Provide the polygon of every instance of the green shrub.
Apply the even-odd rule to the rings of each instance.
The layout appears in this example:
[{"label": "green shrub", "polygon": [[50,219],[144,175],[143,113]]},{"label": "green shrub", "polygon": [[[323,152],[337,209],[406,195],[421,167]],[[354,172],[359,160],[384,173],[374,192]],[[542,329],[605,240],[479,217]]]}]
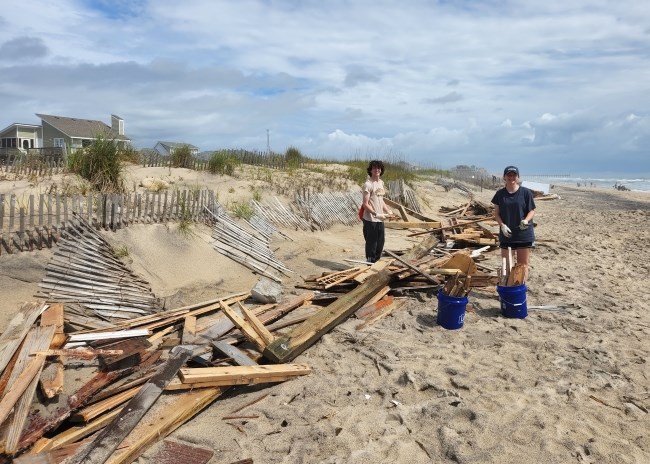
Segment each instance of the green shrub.
[{"label": "green shrub", "polygon": [[239,164],[239,160],[233,156],[226,150],[218,150],[213,153],[208,163],[208,170],[213,174],[219,174],[233,176],[235,169]]},{"label": "green shrub", "polygon": [[285,158],[286,164],[288,168],[297,168],[301,166],[303,160],[303,156],[299,149],[293,147],[289,147],[285,153]]},{"label": "green shrub", "polygon": [[191,166],[192,158],[190,147],[187,145],[183,145],[174,149],[171,154],[171,163],[173,167],[189,168]]},{"label": "green shrub", "polygon": [[68,157],[68,166],[70,171],[87,180],[95,190],[106,192],[125,192],[125,187],[122,172],[121,155],[116,141],[103,135],[98,135],[95,139],[89,146],[77,150]]},{"label": "green shrub", "polygon": [[254,212],[252,206],[247,202],[236,202],[232,205],[233,209],[233,213],[235,217],[240,218],[247,220],[250,220]]}]

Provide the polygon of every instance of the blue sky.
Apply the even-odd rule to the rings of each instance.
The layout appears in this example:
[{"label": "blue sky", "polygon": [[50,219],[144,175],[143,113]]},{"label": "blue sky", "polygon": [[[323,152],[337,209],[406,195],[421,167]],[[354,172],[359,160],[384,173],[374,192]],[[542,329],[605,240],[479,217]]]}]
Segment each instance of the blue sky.
[{"label": "blue sky", "polygon": [[445,168],[461,164],[481,166],[498,173],[507,164],[517,164],[524,173],[618,174],[650,175],[650,7],[637,0],[423,1],[347,0],[309,1],[246,0],[236,1],[196,0],[176,1],[78,0],[18,1],[6,0],[0,16],[0,127],[18,123],[38,123],[37,113],[110,121],[111,113],[121,116],[136,148],[151,147],[159,140],[189,142],[206,151],[221,148],[267,149],[267,130],[272,150],[282,151],[293,145],[309,156],[343,160],[354,157],[400,159],[424,166]]}]

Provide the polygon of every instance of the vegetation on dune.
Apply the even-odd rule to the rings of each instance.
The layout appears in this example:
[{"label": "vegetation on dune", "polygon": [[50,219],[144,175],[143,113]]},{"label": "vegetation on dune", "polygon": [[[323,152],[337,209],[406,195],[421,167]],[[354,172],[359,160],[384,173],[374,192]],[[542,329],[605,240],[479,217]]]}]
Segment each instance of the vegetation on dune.
[{"label": "vegetation on dune", "polygon": [[121,149],[115,140],[99,134],[91,144],[86,147],[77,150],[68,157],[68,167],[70,171],[78,175],[89,182],[94,190],[105,192],[114,192],[118,193],[126,191],[123,176],[123,160],[132,155],[132,148]]},{"label": "vegetation on dune", "polygon": [[189,168],[193,159],[191,153],[190,147],[187,145],[180,146],[182,147],[175,148],[171,154],[171,165],[174,167]]},{"label": "vegetation on dune", "polygon": [[208,162],[208,170],[213,174],[219,174],[233,176],[235,172],[235,169],[241,162],[227,150],[218,150],[213,153]]}]

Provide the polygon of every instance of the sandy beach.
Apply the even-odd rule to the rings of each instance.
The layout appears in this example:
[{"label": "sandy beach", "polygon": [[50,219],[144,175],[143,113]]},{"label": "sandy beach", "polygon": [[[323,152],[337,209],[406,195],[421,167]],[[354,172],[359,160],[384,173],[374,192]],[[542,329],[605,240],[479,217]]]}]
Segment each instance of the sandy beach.
[{"label": "sandy beach", "polygon": [[[528,288],[529,317],[522,320],[502,317],[495,287],[472,290],[463,329],[448,331],[436,324],[436,298],[423,292],[397,299],[400,306],[391,315],[359,331],[354,317],[342,323],[294,361],[310,365],[313,373],[278,385],[233,388],[204,411],[174,432],[169,439],[194,443],[215,450],[211,463],[230,463],[249,458],[256,463],[566,463],[650,463],[650,381],[647,363],[650,353],[650,311],[648,281],[650,266],[650,194],[599,189],[559,187],[552,189],[561,199],[537,202],[536,226],[537,247],[533,253]],[[172,308],[242,291],[249,291],[259,278],[248,269],[218,254],[212,247],[209,228],[196,224],[188,237],[180,236],[173,225],[138,225],[102,235],[112,244],[127,247],[129,266],[151,284],[153,292]],[[288,238],[273,238],[274,255],[295,273],[283,278],[284,297],[304,292],[295,286],[306,276],[351,266],[346,260],[364,259],[361,224],[315,232],[281,229]],[[53,250],[0,255],[0,328],[4,328],[23,301],[32,300]],[[235,179],[201,173],[133,168],[131,182],[138,185],[144,177],[164,178],[174,183],[200,184],[217,191],[223,204],[249,197],[254,188],[262,192],[262,198],[279,195],[284,187],[266,185],[261,180],[243,176]],[[440,206],[459,206],[468,200],[463,192],[422,181],[414,187],[426,214],[435,218]],[[421,237],[407,237],[408,231],[388,230],[386,249],[405,250],[421,241]],[[136,463],[153,463],[162,442],[149,449]],[[491,251],[483,264],[498,267],[498,251]],[[476,199],[489,203],[493,192],[475,190]],[[222,420],[243,405],[243,419]]]}]

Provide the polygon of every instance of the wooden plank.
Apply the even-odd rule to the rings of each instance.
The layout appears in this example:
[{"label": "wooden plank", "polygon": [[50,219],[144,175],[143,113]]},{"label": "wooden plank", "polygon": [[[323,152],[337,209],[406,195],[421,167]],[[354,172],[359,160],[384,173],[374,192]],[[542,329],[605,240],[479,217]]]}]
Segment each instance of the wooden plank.
[{"label": "wooden plank", "polygon": [[293,359],[318,340],[322,336],[353,313],[390,282],[391,276],[387,271],[383,270],[367,279],[362,284],[333,302],[319,313],[311,317],[288,334],[278,338],[263,351],[263,355],[272,362],[284,363]]},{"label": "wooden plank", "polygon": [[140,385],[124,391],[88,406],[87,406],[73,414],[69,419],[73,422],[87,422],[113,409],[130,399],[138,393],[143,386]]},{"label": "wooden plank", "polygon": [[0,423],[4,423],[17,402],[40,370],[46,357],[42,355],[38,355],[31,358],[26,366],[12,383],[11,387],[7,392],[0,402]]},{"label": "wooden plank", "polygon": [[370,276],[384,269],[389,266],[392,262],[392,260],[379,259],[381,260],[377,261],[361,273],[354,276],[353,280],[358,283],[362,283]]},{"label": "wooden plank", "polygon": [[36,452],[43,452],[58,449],[64,446],[74,443],[87,437],[98,430],[105,427],[109,423],[121,412],[121,407],[103,415],[85,425],[73,426],[60,433],[52,438],[47,440],[35,453],[36,444],[32,450],[24,454],[31,455],[36,454]]},{"label": "wooden plank", "polygon": [[411,229],[409,228],[425,229],[429,230],[434,229],[438,229],[442,226],[440,222],[384,222],[385,228],[390,229]]},{"label": "wooden plank", "polygon": [[387,297],[379,301],[384,303],[376,309],[378,310],[372,314],[363,322],[359,324],[354,328],[357,330],[361,330],[392,313],[394,310],[400,306],[394,301],[393,297]]},{"label": "wooden plank", "polygon": [[241,302],[238,301],[237,303],[245,319],[256,332],[264,342],[265,346],[272,342],[275,338],[269,331],[253,313],[253,312],[244,307]]},{"label": "wooden plank", "polygon": [[247,383],[249,379],[259,379],[292,376],[300,376],[309,374],[311,370],[306,364],[278,364],[276,365],[234,366],[203,368],[182,368],[179,372],[179,377],[183,383],[190,384],[206,382],[237,382],[235,383],[225,383],[222,385],[231,385]]},{"label": "wooden plank", "polygon": [[183,348],[172,350],[167,361],[157,374],[141,388],[137,394],[126,404],[119,415],[107,426],[103,429],[89,446],[73,458],[71,464],[102,464],[110,458],[118,446],[138,423],[162,393],[167,384],[176,374],[180,368],[192,354],[190,350]]},{"label": "wooden plank", "polygon": [[518,264],[520,263],[514,265],[508,277],[506,286],[512,286],[521,285],[525,283],[525,279],[526,267],[524,264]]},{"label": "wooden plank", "polygon": [[385,197],[384,198],[384,203],[390,207],[395,208],[402,207],[409,215],[414,217],[422,221],[429,222],[438,222],[434,219],[430,218],[404,206]]},{"label": "wooden plank", "polygon": [[230,344],[223,341],[214,341],[210,343],[216,350],[229,357],[238,365],[243,366],[253,366],[257,365],[257,362],[250,358],[245,352],[234,346]]},{"label": "wooden plank", "polygon": [[[40,389],[44,396],[50,399],[63,391],[64,375],[63,359],[59,357],[49,362],[44,368],[40,378]],[[40,326],[46,326],[51,325],[55,327],[53,339],[50,345],[50,349],[55,350],[60,348],[65,344],[67,337],[64,333],[64,306],[60,303],[54,303],[41,315]]]},{"label": "wooden plank", "polygon": [[160,358],[160,352],[148,353],[138,366],[131,367],[119,370],[109,371],[101,371],[65,400],[61,402],[61,406],[47,416],[38,415],[30,416],[30,422],[26,427],[20,440],[19,449],[23,449],[30,446],[43,436],[46,432],[55,428],[68,418],[72,411],[77,409],[84,404],[96,393],[112,383],[139,370],[147,369]]},{"label": "wooden plank", "polygon": [[[45,357],[41,355],[35,356],[37,363],[37,371],[14,406],[13,416],[7,422],[7,427],[4,434],[5,443],[4,452],[13,455],[18,449],[18,445],[19,439],[27,419],[28,412],[38,385],[40,373],[41,372],[45,361]],[[34,352],[46,349],[50,346],[55,330],[55,326],[37,327],[33,328],[25,339],[15,369],[18,374],[20,365],[21,368],[25,364],[20,362],[22,357],[25,362],[31,362],[27,358]],[[11,391],[19,386],[9,380],[8,390]]]},{"label": "wooden plank", "polygon": [[196,334],[196,330],[197,318],[194,316],[189,316],[189,315],[184,318],[182,338],[183,343],[190,343],[191,340],[193,340]]},{"label": "wooden plank", "polygon": [[0,373],[2,373],[9,362],[20,345],[36,319],[47,306],[36,302],[24,304],[10,322],[6,329],[0,336]]},{"label": "wooden plank", "polygon": [[215,387],[168,395],[161,401],[157,407],[146,416],[114,453],[107,462],[107,464],[122,464],[131,463],[145,450],[155,442],[167,436],[178,427],[187,421],[210,404],[224,392],[224,388]]},{"label": "wooden plank", "polygon": [[225,314],[236,327],[261,351],[268,345],[265,341],[250,324],[237,314],[231,307],[221,301],[220,304]]}]

